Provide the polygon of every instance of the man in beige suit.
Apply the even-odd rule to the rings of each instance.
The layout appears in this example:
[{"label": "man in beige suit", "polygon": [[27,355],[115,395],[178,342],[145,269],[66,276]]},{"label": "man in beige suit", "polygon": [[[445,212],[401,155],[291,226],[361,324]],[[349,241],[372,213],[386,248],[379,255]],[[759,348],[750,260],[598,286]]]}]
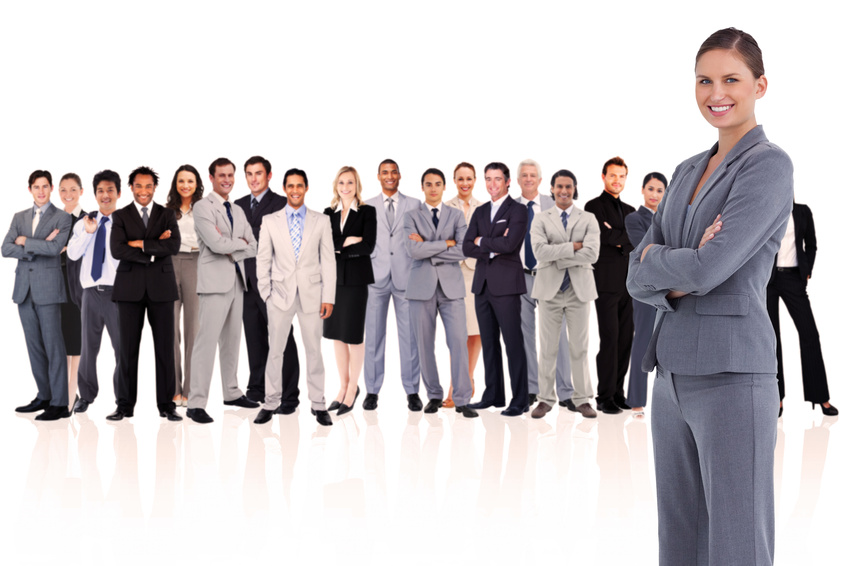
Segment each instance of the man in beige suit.
[{"label": "man in beige suit", "polygon": [[263,218],[257,260],[257,285],[260,296],[267,304],[269,331],[269,354],[266,366],[265,401],[254,422],[260,424],[268,422],[280,403],[283,388],[282,368],[284,351],[294,316],[298,316],[307,362],[307,386],[312,412],[320,425],[333,425],[325,406],[324,389],[325,377],[321,351],[322,320],[330,316],[335,302],[336,272],[335,254],[329,217],[304,207],[304,198],[308,188],[307,173],[298,169],[291,169],[285,173],[283,183],[288,202],[284,209]]},{"label": "man in beige suit", "polygon": [[556,205],[537,214],[531,228],[532,249],[538,263],[532,297],[538,300],[540,308],[539,403],[532,413],[532,418],[541,418],[550,411],[556,401],[555,392],[555,374],[560,330],[565,316],[568,335],[569,351],[574,392],[571,399],[565,399],[560,403],[572,411],[581,413],[586,419],[598,416],[589,403],[593,396],[587,355],[590,303],[598,296],[591,266],[598,259],[600,243],[600,229],[594,215],[574,206],[573,199],[577,199],[577,182],[574,174],[567,170],[560,170],[552,176],[551,191]]}]

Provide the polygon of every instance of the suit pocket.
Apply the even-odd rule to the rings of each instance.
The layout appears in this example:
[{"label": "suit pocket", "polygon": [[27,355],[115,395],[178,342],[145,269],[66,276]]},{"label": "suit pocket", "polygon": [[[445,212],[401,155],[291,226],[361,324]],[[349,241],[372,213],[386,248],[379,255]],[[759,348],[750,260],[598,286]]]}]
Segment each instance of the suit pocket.
[{"label": "suit pocket", "polygon": [[162,266],[162,272],[165,273],[172,273],[173,271],[173,265],[171,264],[166,264]]},{"label": "suit pocket", "polygon": [[322,279],[321,274],[314,274],[309,277],[309,282],[313,284],[317,284],[321,283]]},{"label": "suit pocket", "polygon": [[128,272],[132,270],[132,265],[128,262],[121,261],[116,269],[116,272]]},{"label": "suit pocket", "polygon": [[696,313],[700,315],[717,316],[744,316],[748,314],[749,298],[747,294],[720,294],[697,297],[695,308]]}]

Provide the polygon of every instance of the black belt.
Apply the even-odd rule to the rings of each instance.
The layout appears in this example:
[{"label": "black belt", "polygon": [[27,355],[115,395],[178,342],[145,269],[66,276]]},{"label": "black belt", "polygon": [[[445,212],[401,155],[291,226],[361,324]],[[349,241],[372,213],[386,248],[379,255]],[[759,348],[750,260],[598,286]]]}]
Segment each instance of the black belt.
[{"label": "black belt", "polygon": [[799,268],[797,267],[776,267],[777,271],[782,272],[799,273]]},{"label": "black belt", "polygon": [[87,288],[89,289],[100,292],[112,291],[113,290],[113,286],[109,285],[97,285]]},{"label": "black belt", "polygon": [[537,274],[537,270],[535,269],[531,269],[523,268],[525,273],[531,275],[531,276],[535,276]]}]

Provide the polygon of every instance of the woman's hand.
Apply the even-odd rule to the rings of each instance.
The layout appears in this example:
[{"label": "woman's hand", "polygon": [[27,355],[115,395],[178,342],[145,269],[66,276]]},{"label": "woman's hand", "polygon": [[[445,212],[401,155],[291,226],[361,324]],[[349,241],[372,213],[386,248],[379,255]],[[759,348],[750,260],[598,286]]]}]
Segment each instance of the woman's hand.
[{"label": "woman's hand", "polygon": [[720,219],[721,215],[717,215],[716,219],[714,221],[705,231],[701,239],[700,243],[698,247],[700,249],[709,241],[714,238],[715,234],[721,230],[722,224]]}]

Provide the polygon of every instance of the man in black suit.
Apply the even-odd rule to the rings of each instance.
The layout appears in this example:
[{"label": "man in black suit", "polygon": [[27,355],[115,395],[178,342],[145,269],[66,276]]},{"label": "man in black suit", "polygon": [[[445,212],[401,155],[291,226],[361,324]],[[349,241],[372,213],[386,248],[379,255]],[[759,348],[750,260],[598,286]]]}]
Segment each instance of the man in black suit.
[{"label": "man in black suit", "polygon": [[779,298],[783,300],[799,334],[804,397],[807,402],[821,404],[824,415],[834,416],[838,414],[837,409],[829,403],[829,392],[819,336],[807,292],[807,282],[811,277],[817,249],[813,217],[809,207],[795,202],[776,260],[772,275],[767,287],[767,309],[777,338],[778,385],[781,402],[779,417],[783,411],[783,401],[785,389],[779,319]]},{"label": "man in black suit", "polygon": [[600,343],[597,364],[598,386],[597,408],[606,414],[616,414],[629,407],[626,402],[624,392],[624,380],[628,369],[634,330],[632,300],[626,289],[629,255],[633,248],[628,237],[624,219],[636,209],[620,200],[620,194],[624,188],[628,171],[627,164],[619,157],[613,157],[604,164],[602,172],[604,191],[600,196],[587,202],[584,210],[594,214],[600,226],[601,236],[601,247],[598,261],[593,265],[598,297],[595,301]]},{"label": "man in black suit", "polygon": [[[265,398],[265,371],[269,350],[267,306],[260,296],[257,287],[256,258],[244,259],[247,283],[247,287],[243,301],[243,322],[250,369],[250,374],[246,395],[252,401],[263,402]],[[287,203],[286,197],[278,194],[269,189],[269,182],[272,176],[271,163],[261,156],[253,156],[245,162],[244,171],[251,194],[236,200],[235,204],[242,208],[253,231],[254,237],[258,241],[263,217],[283,209]],[[299,360],[292,329],[291,328],[284,352],[284,358],[282,371],[284,388],[282,394],[281,403],[276,412],[282,414],[292,414],[298,405]]]},{"label": "man in black suit", "polygon": [[111,214],[113,223],[110,242],[113,257],[119,260],[111,299],[117,303],[120,327],[120,366],[116,410],[106,418],[115,422],[133,416],[137,393],[139,351],[146,311],[150,324],[154,345],[156,376],[156,397],[160,416],[172,421],[183,420],[176,412],[172,397],[175,387],[174,342],[174,303],[178,294],[171,256],[179,252],[180,238],[175,212],[151,201],[160,178],[151,168],[142,166],[134,170],[128,178],[135,202]]},{"label": "man in black suit", "polygon": [[510,179],[509,169],[502,163],[494,162],[485,166],[485,182],[492,201],[478,207],[473,214],[463,242],[463,254],[477,259],[472,288],[475,298],[475,307],[480,328],[485,370],[485,390],[479,402],[468,406],[473,409],[504,406],[505,398],[502,359],[499,335],[503,336],[508,359],[512,393],[510,405],[501,414],[507,416],[519,416],[528,410],[528,386],[527,365],[521,319],[521,295],[526,292],[525,278],[520,253],[527,229],[528,215],[527,208],[512,199],[508,194]]}]

